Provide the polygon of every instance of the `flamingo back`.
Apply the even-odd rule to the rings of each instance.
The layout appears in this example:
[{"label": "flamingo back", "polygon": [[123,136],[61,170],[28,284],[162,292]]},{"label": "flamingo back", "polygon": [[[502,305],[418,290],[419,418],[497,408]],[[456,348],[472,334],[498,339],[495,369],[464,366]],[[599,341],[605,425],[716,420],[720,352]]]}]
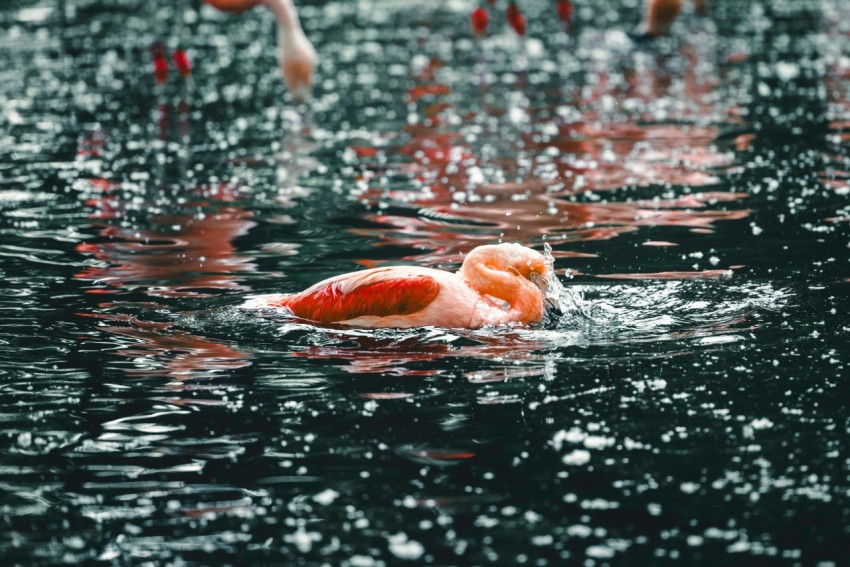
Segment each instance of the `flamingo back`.
[{"label": "flamingo back", "polygon": [[379,269],[357,273],[345,278],[335,278],[321,282],[299,294],[282,298],[279,303],[280,307],[288,308],[295,316],[312,321],[327,323],[346,321],[367,316],[384,317],[413,314],[423,310],[434,301],[440,290],[439,283],[432,277],[422,274],[395,273],[391,270]]}]

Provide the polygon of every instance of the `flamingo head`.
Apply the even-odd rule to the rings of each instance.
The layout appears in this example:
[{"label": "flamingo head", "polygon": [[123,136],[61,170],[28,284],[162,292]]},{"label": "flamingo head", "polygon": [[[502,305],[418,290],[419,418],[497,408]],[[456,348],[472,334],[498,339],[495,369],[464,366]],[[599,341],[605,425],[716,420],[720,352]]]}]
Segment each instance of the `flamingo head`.
[{"label": "flamingo head", "polygon": [[554,259],[549,255],[544,255],[532,249],[516,244],[508,244],[504,246],[512,246],[513,250],[509,252],[511,260],[515,263],[510,265],[509,271],[516,270],[521,277],[530,281],[539,289],[543,296],[546,311],[552,314],[563,315],[559,300],[560,292],[563,288],[554,271]]},{"label": "flamingo head", "polygon": [[[553,263],[552,259],[533,249],[515,243],[502,243],[504,244],[481,246],[475,249],[465,259],[462,271],[469,273],[472,265],[482,265],[487,268],[508,274],[534,285],[532,288],[527,284],[520,284],[528,289],[535,289],[542,295],[547,311],[561,312],[558,302],[558,296],[561,285],[554,273]],[[486,293],[499,297],[502,295],[494,288],[497,284],[494,280],[490,285],[490,289],[481,289]]]}]

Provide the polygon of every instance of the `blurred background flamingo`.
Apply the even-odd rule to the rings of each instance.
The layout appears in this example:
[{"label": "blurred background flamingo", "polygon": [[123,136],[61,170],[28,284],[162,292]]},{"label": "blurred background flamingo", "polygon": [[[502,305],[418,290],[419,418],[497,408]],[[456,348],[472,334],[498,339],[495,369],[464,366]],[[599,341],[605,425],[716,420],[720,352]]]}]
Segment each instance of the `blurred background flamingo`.
[{"label": "blurred background flamingo", "polygon": [[[646,0],[643,19],[634,34],[639,39],[649,39],[659,37],[667,34],[683,8],[683,0]],[[505,11],[505,17],[508,24],[518,36],[525,36],[527,27],[525,18],[517,0],[510,0]],[[480,37],[484,35],[489,27],[490,19],[489,12],[485,6],[480,5],[471,12],[470,19],[471,28],[475,36]],[[569,0],[557,0],[555,7],[556,14],[563,24],[565,30],[569,30],[572,24],[574,9],[573,2]],[[708,15],[707,0],[693,0],[696,13],[701,16]],[[496,9],[496,0],[488,0],[487,4],[492,8]]]},{"label": "blurred background flamingo", "polygon": [[[636,31],[636,35],[640,38],[653,38],[666,35],[681,12],[683,5],[683,0],[647,0],[643,21]],[[696,12],[703,17],[707,14],[707,0],[693,0]]]},{"label": "blurred background flamingo", "polygon": [[318,55],[301,27],[296,8],[291,0],[205,0],[206,3],[220,10],[230,12],[241,12],[262,4],[271,9],[275,16],[278,28],[279,62],[285,82],[296,101],[305,101],[309,96]]}]

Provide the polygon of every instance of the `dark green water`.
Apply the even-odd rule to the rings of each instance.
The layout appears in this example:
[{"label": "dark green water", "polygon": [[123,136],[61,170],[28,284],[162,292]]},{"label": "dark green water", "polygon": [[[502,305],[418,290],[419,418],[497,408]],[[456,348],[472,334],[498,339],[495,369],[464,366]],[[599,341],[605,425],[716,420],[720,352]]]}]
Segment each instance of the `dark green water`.
[{"label": "dark green water", "polygon": [[[577,1],[577,22],[569,37],[560,33],[549,2],[526,0],[529,39],[519,44],[493,16],[493,33],[480,44],[468,37],[469,2],[303,1],[302,20],[322,59],[310,110],[292,107],[278,74],[269,13],[231,17],[168,2],[45,2],[20,2],[0,12],[0,434],[0,555],[6,565],[93,562],[128,564],[478,565],[731,564],[844,565],[850,548],[849,372],[850,356],[850,7],[843,2],[713,2],[711,22],[686,14],[668,41],[636,48],[624,34],[638,21],[637,1],[612,2],[609,11]],[[295,292],[325,277],[367,266],[406,264],[455,269],[470,248],[501,239],[537,247],[549,242],[575,310],[539,329],[369,331],[319,328],[238,307],[253,294]],[[187,49],[195,67],[191,83],[172,70],[164,89],[155,88],[148,47],[155,40]]]}]

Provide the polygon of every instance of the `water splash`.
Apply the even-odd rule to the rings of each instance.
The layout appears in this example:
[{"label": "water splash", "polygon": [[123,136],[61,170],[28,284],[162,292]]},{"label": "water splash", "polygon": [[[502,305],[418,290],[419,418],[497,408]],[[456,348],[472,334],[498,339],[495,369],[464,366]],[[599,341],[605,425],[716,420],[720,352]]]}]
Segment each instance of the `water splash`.
[{"label": "water splash", "polygon": [[555,263],[555,259],[552,253],[552,247],[548,242],[544,242],[544,259],[545,263],[552,275],[549,281],[544,297],[546,302],[554,306],[556,310],[561,314],[561,318],[568,320],[585,319],[588,317],[586,310],[586,305],[580,291],[572,287],[568,288],[564,286],[558,277],[554,267]]}]

